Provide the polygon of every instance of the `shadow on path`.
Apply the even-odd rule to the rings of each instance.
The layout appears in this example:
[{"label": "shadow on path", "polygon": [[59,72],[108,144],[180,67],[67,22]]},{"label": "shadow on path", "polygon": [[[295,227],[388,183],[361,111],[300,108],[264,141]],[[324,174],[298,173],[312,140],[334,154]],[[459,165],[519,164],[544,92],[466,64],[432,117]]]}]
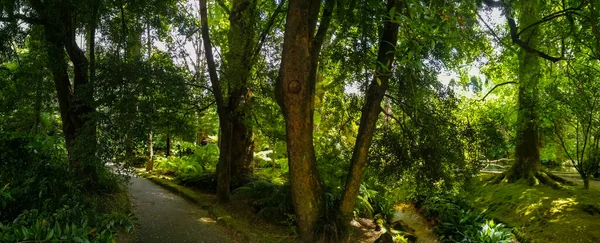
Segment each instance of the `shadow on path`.
[{"label": "shadow on path", "polygon": [[126,240],[129,242],[152,243],[173,242],[181,243],[188,242],[238,242],[229,236],[227,230],[216,224],[215,220],[210,217],[207,211],[171,192],[164,189],[150,181],[133,175],[127,190],[131,201],[133,211],[138,219],[135,224],[135,234],[132,239]]}]

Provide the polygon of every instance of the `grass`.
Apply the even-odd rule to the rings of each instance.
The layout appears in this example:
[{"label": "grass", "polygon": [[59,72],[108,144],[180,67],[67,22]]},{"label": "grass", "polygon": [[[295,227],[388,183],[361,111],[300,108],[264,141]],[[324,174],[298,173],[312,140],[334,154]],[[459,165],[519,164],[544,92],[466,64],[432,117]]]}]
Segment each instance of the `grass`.
[{"label": "grass", "polygon": [[525,182],[492,184],[488,182],[491,175],[481,175],[473,187],[470,197],[471,206],[504,223],[514,228],[519,238],[532,242],[600,242],[600,236],[600,210],[600,188],[591,186],[589,191],[585,191],[581,185],[573,186],[566,186],[561,189],[556,190],[543,185],[528,186]]}]

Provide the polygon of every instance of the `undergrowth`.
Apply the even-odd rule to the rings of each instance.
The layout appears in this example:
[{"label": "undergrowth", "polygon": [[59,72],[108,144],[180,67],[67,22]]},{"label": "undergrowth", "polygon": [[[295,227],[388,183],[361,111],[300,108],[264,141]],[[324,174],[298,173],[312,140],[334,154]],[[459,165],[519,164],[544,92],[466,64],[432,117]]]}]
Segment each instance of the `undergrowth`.
[{"label": "undergrowth", "polygon": [[68,168],[65,149],[61,145],[65,142],[53,137],[33,137],[11,134],[1,134],[0,142],[0,173],[0,242],[56,242],[60,241],[77,242],[109,242],[114,240],[118,231],[124,230],[128,231],[132,229],[133,214],[127,213],[128,202],[122,190],[122,185],[117,177],[107,169],[99,170],[100,178],[98,185],[91,189],[75,178]]}]

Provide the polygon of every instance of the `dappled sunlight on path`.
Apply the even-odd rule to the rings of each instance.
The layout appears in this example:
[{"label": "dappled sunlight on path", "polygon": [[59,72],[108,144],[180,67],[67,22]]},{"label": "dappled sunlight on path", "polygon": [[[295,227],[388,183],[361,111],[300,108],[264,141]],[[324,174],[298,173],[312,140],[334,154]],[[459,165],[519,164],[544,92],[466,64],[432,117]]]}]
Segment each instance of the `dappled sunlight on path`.
[{"label": "dappled sunlight on path", "polygon": [[136,224],[135,239],[129,241],[142,243],[177,242],[236,242],[236,240],[230,237],[227,231],[217,224],[215,220],[211,218],[206,210],[202,210],[200,207],[185,200],[179,196],[162,188],[155,184],[145,179],[133,176],[131,179],[128,189],[132,205],[132,209],[138,218]]}]

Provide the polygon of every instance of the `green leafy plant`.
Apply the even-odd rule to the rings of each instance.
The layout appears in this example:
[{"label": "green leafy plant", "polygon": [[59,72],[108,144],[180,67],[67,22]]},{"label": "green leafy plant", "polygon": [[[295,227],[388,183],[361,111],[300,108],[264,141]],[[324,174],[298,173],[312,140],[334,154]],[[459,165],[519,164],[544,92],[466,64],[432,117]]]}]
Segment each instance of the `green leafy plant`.
[{"label": "green leafy plant", "polygon": [[478,242],[483,243],[509,243],[512,241],[513,237],[510,229],[505,227],[502,223],[496,223],[492,220],[487,220],[482,226],[478,233]]}]

